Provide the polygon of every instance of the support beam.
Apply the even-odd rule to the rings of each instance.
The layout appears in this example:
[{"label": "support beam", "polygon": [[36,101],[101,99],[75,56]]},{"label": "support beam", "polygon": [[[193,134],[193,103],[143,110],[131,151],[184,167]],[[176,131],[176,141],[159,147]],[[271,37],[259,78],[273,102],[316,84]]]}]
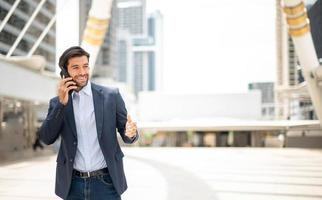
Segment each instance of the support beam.
[{"label": "support beam", "polygon": [[310,30],[310,26],[306,11],[304,2],[301,0],[284,0],[283,10],[284,10],[286,20],[288,24],[288,29],[289,33],[292,37],[295,47],[300,63],[305,80],[307,83],[308,90],[311,97],[314,108],[317,115],[320,121],[320,124],[322,124],[322,91],[318,84],[319,80],[319,76],[316,76],[317,70],[320,66],[314,46]]},{"label": "support beam", "polygon": [[[59,79],[58,77],[52,78],[42,75],[38,70],[38,72],[34,70],[28,69],[12,63],[0,60],[0,96],[5,96],[13,98],[16,98],[29,101],[36,101],[40,103],[48,103],[52,97],[56,96]],[[14,78],[9,75],[14,74]]]},{"label": "support beam", "polygon": [[50,21],[39,37],[29,52],[27,56],[27,57],[31,57],[34,53],[36,49],[37,49],[39,45],[42,41],[43,39],[47,34],[54,23],[55,23],[56,19],[56,14],[55,14]]},{"label": "support beam", "polygon": [[42,7],[46,0],[41,0],[41,1],[38,5],[30,18],[19,35],[10,49],[7,54],[6,57],[10,57],[13,53],[16,48],[21,40],[25,34],[29,27],[32,23],[35,18]]},{"label": "support beam", "polygon": [[7,14],[6,17],[5,17],[0,25],[0,32],[1,32],[8,21],[10,17],[11,17],[14,11],[20,2],[22,0],[16,0]]},{"label": "support beam", "polygon": [[2,129],[3,115],[3,101],[1,97],[0,100],[0,139],[2,136]]}]

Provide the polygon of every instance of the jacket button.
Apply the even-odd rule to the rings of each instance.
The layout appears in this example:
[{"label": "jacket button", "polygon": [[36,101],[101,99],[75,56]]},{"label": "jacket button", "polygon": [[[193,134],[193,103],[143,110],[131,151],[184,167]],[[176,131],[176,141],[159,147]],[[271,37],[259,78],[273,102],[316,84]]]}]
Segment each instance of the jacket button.
[{"label": "jacket button", "polygon": [[73,162],[73,159],[70,159],[70,162]]},{"label": "jacket button", "polygon": [[78,142],[73,142],[74,145],[78,144],[76,143]]}]

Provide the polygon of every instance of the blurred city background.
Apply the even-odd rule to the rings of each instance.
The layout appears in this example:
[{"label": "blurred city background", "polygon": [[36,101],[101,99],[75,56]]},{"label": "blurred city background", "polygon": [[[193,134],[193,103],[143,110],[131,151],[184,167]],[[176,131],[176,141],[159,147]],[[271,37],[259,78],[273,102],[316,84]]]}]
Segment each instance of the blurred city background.
[{"label": "blurred city background", "polygon": [[[49,99],[56,96],[60,70],[57,61],[62,52],[70,46],[81,45],[91,54],[91,81],[104,86],[118,87],[132,117],[137,122],[140,134],[140,140],[134,145],[126,145],[120,140],[126,155],[124,159],[130,189],[124,194],[123,199],[221,199],[293,199],[305,200],[322,199],[322,131],[318,113],[322,111],[312,102],[321,100],[320,90],[309,90],[294,42],[288,31],[281,0],[256,0],[238,1],[200,0],[196,1],[172,0],[114,0],[110,9],[96,6],[100,0],[0,0],[0,199],[55,199],[54,188],[55,155],[59,146],[59,141],[52,145],[45,146],[37,140],[37,133],[47,113]],[[321,22],[322,6],[321,0],[306,0],[305,5],[310,21],[310,27],[318,61],[322,62],[322,26]]]}]

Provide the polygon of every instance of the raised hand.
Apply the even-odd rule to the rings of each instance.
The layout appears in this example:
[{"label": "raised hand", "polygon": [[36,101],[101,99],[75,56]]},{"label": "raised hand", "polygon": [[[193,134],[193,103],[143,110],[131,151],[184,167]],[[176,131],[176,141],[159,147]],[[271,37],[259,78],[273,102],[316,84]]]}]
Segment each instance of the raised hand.
[{"label": "raised hand", "polygon": [[132,137],[136,136],[137,132],[137,127],[136,122],[132,121],[132,119],[130,115],[128,115],[127,118],[126,128],[125,135],[130,138],[134,138]]}]

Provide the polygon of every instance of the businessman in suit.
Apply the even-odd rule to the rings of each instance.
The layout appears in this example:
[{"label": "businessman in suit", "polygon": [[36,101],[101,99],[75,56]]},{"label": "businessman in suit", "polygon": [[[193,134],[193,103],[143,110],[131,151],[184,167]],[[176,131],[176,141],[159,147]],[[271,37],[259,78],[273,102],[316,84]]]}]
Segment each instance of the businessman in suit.
[{"label": "businessman in suit", "polygon": [[116,128],[125,143],[134,143],[138,138],[137,128],[136,124],[127,113],[124,102],[118,90],[113,88],[105,87],[94,84],[89,81],[89,55],[85,50],[78,46],[74,46],[66,50],[61,56],[59,60],[59,65],[62,70],[61,74],[62,78],[59,85],[58,92],[58,96],[50,100],[48,114],[42,125],[40,132],[40,139],[48,145],[54,143],[59,136],[61,137],[61,143],[57,158],[56,173],[56,182],[55,193],[63,199],[72,200],[120,200],[123,192],[127,189],[127,185],[123,167],[123,154],[117,140]]}]

